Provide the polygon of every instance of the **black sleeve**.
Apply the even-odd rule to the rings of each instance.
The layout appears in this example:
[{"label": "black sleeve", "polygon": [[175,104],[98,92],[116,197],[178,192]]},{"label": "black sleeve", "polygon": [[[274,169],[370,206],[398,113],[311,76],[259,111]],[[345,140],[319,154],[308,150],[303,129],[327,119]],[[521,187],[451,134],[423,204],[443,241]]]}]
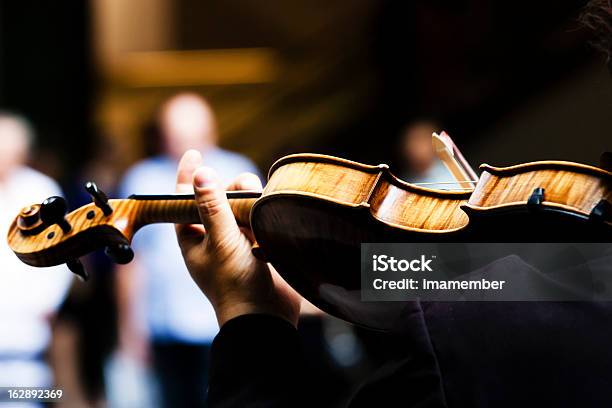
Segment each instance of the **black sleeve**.
[{"label": "black sleeve", "polygon": [[248,407],[253,406],[272,407],[307,406],[306,395],[308,377],[300,348],[296,329],[283,319],[270,315],[252,314],[237,317],[224,324],[212,345],[208,400],[211,407]]}]

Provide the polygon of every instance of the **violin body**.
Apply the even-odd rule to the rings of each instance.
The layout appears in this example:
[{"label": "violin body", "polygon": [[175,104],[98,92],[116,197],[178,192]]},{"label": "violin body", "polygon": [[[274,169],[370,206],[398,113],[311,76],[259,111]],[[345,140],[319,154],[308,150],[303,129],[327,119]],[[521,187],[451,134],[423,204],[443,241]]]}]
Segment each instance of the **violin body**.
[{"label": "violin body", "polygon": [[[251,225],[259,246],[260,256],[273,264],[286,281],[311,302],[331,314],[375,328],[383,315],[389,313],[390,307],[363,306],[360,290],[360,244],[367,242],[508,242],[512,240],[546,240],[567,242],[609,240],[612,236],[612,219],[594,216],[593,210],[598,204],[612,200],[612,174],[598,168],[565,162],[540,162],[505,168],[482,165],[483,174],[473,191],[449,191],[424,188],[401,181],[391,174],[387,166],[369,166],[333,157],[316,155],[292,155],[279,160],[270,169],[268,183],[261,198],[254,204],[251,214]],[[537,205],[531,197],[536,189],[544,189]]]},{"label": "violin body", "polygon": [[268,182],[260,199],[254,204],[251,214],[251,226],[258,243],[258,256],[271,263],[286,281],[307,299],[326,312],[366,326],[374,326],[371,310],[364,311],[358,316],[354,313],[363,307],[360,294],[360,244],[368,242],[435,240],[443,241],[459,239],[468,223],[468,217],[460,208],[470,198],[470,191],[448,191],[425,188],[406,183],[393,176],[386,165],[370,166],[334,157],[310,154],[298,154],[279,159],[270,169]]},{"label": "violin body", "polygon": [[[272,264],[291,286],[321,309],[350,321],[373,327],[390,309],[362,302],[360,290],[360,244],[370,242],[500,242],[523,241],[608,242],[612,237],[612,173],[595,167],[566,162],[538,162],[503,168],[482,165],[483,173],[473,190],[450,191],[427,188],[401,181],[391,173],[386,165],[371,166],[329,156],[310,154],[296,154],[279,159],[270,169],[268,182],[263,192],[228,192],[230,203],[239,225],[251,227],[257,242],[253,251],[256,256]],[[71,261],[105,245],[111,254],[128,245],[139,228],[152,223],[200,223],[193,195],[166,195],[162,196],[135,196],[125,199],[106,201],[112,211],[105,211],[100,197],[94,197],[94,202],[70,213],[55,224],[41,221],[41,205],[26,207],[10,226],[8,241],[11,248],[23,262],[36,266],[49,266]],[[120,256],[118,262],[130,261],[131,256]]]},{"label": "violin body", "polygon": [[[393,175],[387,165],[372,166],[330,156],[311,154],[297,154],[284,157],[276,162],[270,169],[268,182],[261,197],[254,205],[251,220],[264,224],[274,221],[281,214],[275,214],[271,220],[266,213],[271,202],[275,202],[281,199],[295,202],[296,198],[303,201],[299,209],[313,201],[325,201],[330,207],[329,217],[336,217],[338,211],[347,212],[368,230],[372,230],[372,224],[380,224],[379,226],[415,234],[436,235],[452,233],[462,229],[468,224],[468,218],[459,208],[469,200],[471,191],[451,191],[431,189],[404,182]],[[290,213],[290,218],[295,222],[297,217]]]},{"label": "violin body", "polygon": [[[612,173],[599,168],[576,163],[559,161],[542,161],[501,168],[494,167],[485,164],[480,166],[482,173],[469,201],[461,208],[469,215],[472,232],[479,237],[495,239],[500,242],[504,240],[560,242],[608,242],[612,237]],[[502,231],[496,235],[493,230]]]}]

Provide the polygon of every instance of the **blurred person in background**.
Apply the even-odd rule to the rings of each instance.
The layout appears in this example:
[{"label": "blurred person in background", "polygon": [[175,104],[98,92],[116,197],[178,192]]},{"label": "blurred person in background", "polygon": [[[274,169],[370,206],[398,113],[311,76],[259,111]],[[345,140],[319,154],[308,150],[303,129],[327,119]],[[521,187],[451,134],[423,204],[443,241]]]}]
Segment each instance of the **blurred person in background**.
[{"label": "blurred person in background", "polygon": [[[70,285],[72,275],[65,266],[58,266],[42,270],[31,267],[19,261],[7,245],[0,245],[0,367],[0,386],[39,387],[48,387],[53,385],[53,377],[51,369],[45,360],[45,355],[51,339],[51,326],[52,320]],[[62,195],[59,186],[49,177],[25,165],[34,136],[32,128],[25,119],[12,113],[0,112],[0,221],[4,236],[15,216],[24,207],[34,203],[40,203],[49,196]]]},{"label": "blurred person in background", "polygon": [[[219,330],[213,308],[188,275],[171,224],[146,226],[134,239],[133,246],[137,255],[132,263],[119,268],[117,278],[120,352],[145,363],[150,359],[164,406],[201,406],[205,403],[208,378],[208,360],[210,345]],[[194,149],[199,151],[208,165],[219,170],[223,182],[227,183],[242,172],[258,172],[253,162],[240,155],[217,147],[217,127],[212,109],[204,99],[193,93],[181,93],[164,102],[157,117],[163,154],[138,162],[128,170],[119,188],[121,197],[133,194],[167,194],[175,191],[176,165],[185,150]]]},{"label": "blurred person in background", "polygon": [[[454,180],[451,174],[437,157],[432,145],[432,133],[440,130],[436,123],[426,120],[420,120],[407,125],[404,129],[400,141],[400,153],[403,167],[405,168],[404,180],[413,183],[447,183]],[[449,188],[448,184],[432,185],[431,188]]]}]

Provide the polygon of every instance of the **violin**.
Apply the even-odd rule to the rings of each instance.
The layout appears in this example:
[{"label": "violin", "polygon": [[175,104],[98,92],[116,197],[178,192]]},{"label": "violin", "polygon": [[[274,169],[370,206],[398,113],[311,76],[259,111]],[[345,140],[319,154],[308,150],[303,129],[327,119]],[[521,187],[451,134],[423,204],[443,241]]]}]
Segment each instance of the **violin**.
[{"label": "violin", "polygon": [[[330,156],[315,154],[295,154],[281,158],[270,168],[267,186],[261,191],[239,191],[226,193],[239,226],[250,226],[257,241],[252,252],[259,258],[272,264],[285,280],[307,299],[324,311],[350,321],[361,321],[359,257],[360,244],[365,242],[486,241],[508,242],[512,240],[595,241],[609,241],[612,236],[612,172],[592,166],[563,161],[542,161],[501,168],[482,164],[479,179],[463,181],[470,186],[457,190],[446,190],[408,183],[394,176],[387,165],[372,166]],[[134,257],[129,243],[140,228],[153,223],[201,223],[193,195],[133,195],[126,199],[110,199],[91,182],[85,186],[93,202],[66,214],[67,204],[61,197],[51,197],[40,204],[34,204],[23,209],[11,225],[7,237],[10,248],[26,264],[41,267],[67,263],[71,270],[84,279],[87,275],[77,258],[103,247],[107,255],[117,263],[127,263]],[[457,152],[449,151],[449,158]]]}]

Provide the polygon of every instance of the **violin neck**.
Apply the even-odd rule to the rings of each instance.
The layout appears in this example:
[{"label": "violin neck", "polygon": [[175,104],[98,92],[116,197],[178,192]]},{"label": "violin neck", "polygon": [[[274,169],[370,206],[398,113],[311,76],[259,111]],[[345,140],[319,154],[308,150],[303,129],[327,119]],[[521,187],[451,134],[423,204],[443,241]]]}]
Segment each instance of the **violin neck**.
[{"label": "violin neck", "polygon": [[[136,229],[149,224],[158,223],[193,224],[200,224],[201,222],[199,215],[195,198],[193,194],[174,194],[170,195],[133,195],[128,198],[131,202],[135,221]],[[247,227],[250,226],[250,211],[253,205],[262,192],[254,191],[231,191],[227,193],[230,206],[239,226]]]}]

